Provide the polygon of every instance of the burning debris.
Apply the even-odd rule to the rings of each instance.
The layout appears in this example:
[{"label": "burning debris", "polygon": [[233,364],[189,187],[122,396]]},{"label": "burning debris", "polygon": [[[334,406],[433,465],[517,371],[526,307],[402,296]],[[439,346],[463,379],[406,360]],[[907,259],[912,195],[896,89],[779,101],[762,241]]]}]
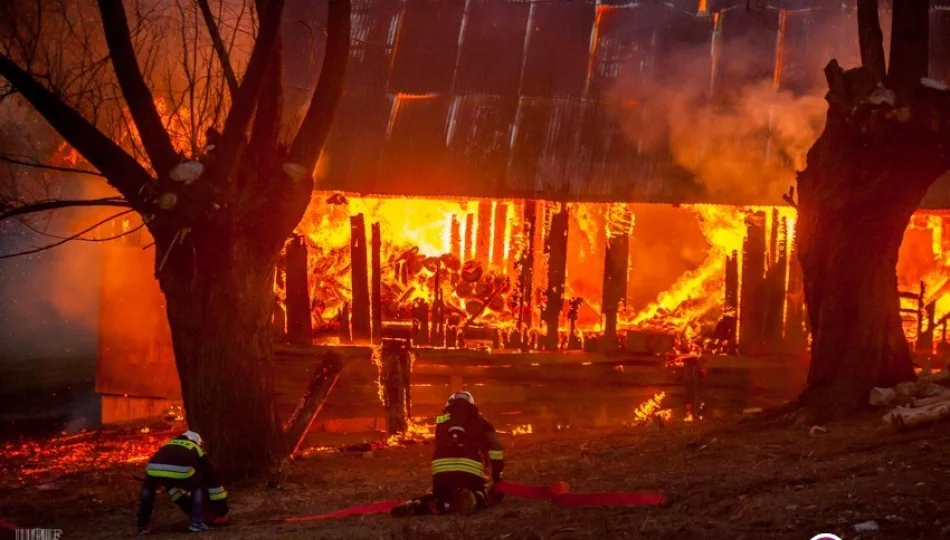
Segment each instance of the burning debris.
[{"label": "burning debris", "polygon": [[[374,340],[384,337],[411,338],[414,345],[456,348],[609,350],[624,346],[615,333],[660,332],[678,337],[677,350],[722,352],[734,347],[739,334],[737,293],[743,286],[742,260],[769,259],[763,275],[780,297],[768,301],[781,340],[786,317],[785,292],[797,284],[787,269],[793,250],[794,210],[790,208],[739,208],[702,205],[683,207],[697,221],[707,248],[694,266],[648,304],[638,307],[631,303],[628,288],[631,273],[629,244],[637,223],[633,205],[578,203],[562,208],[544,201],[441,200],[355,197],[332,194],[315,198],[297,231],[306,245],[306,287],[310,314],[289,314],[288,298],[290,254],[274,280],[279,306],[274,322],[289,331],[289,320],[308,315],[318,342],[327,343]],[[748,247],[749,216],[760,216],[761,236],[773,239],[757,248]],[[373,225],[372,243],[366,235],[366,221]],[[748,287],[760,287],[758,277]],[[563,236],[569,242],[550,242]]]},{"label": "burning debris", "polygon": [[152,427],[102,431],[88,431],[51,438],[24,440],[6,443],[0,446],[0,472],[3,480],[0,484],[14,485],[46,483],[51,482],[65,475],[103,470],[123,464],[142,464],[171,436],[180,433],[176,431],[166,431],[167,425],[155,432]]}]

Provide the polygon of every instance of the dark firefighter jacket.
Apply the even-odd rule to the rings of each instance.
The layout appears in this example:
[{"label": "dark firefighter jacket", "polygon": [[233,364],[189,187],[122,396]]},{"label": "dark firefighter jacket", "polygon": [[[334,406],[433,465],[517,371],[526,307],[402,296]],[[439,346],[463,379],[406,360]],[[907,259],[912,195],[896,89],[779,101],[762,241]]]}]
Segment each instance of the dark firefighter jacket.
[{"label": "dark firefighter jacket", "polygon": [[464,472],[485,478],[485,464],[490,462],[492,477],[495,481],[500,480],[504,466],[503,448],[493,426],[481,415],[475,405],[461,400],[453,400],[436,420],[435,447],[431,470],[433,475],[446,472]]},{"label": "dark firefighter jacket", "polygon": [[[200,446],[182,435],[165,443],[152,457],[146,467],[146,474],[153,479],[182,486],[202,486],[207,487],[210,500],[215,501],[227,499],[227,493],[220,484],[209,457]],[[181,488],[168,491],[173,500],[181,496]]]}]

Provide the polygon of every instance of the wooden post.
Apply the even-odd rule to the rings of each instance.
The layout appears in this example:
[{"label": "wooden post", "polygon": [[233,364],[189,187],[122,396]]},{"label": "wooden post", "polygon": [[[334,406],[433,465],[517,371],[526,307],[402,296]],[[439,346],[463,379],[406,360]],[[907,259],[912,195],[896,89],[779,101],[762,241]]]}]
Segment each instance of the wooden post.
[{"label": "wooden post", "polygon": [[491,258],[492,225],[493,221],[492,205],[492,201],[488,200],[479,200],[477,210],[477,231],[475,245],[475,258],[487,265]]},{"label": "wooden post", "polygon": [[530,200],[525,202],[524,209],[524,219],[522,233],[522,251],[519,258],[520,271],[518,281],[518,341],[522,350],[527,350],[528,334],[533,324],[533,278],[535,243],[536,216],[536,201]]},{"label": "wooden post", "polygon": [[410,414],[410,373],[411,369],[410,346],[408,340],[390,339],[382,339],[380,378],[379,382],[383,391],[383,402],[388,434],[392,435],[400,433],[404,433],[408,430]]},{"label": "wooden post", "polygon": [[499,268],[503,269],[506,267],[505,260],[505,246],[508,211],[509,207],[507,203],[499,202],[495,204],[494,217],[494,236],[492,250],[492,263]]},{"label": "wooden post", "polygon": [[372,257],[371,264],[372,266],[371,271],[371,304],[372,326],[371,331],[373,343],[381,343],[382,335],[382,317],[381,294],[381,232],[379,223],[374,223],[371,227],[371,251]]},{"label": "wooden post", "polygon": [[685,403],[687,408],[687,412],[693,416],[694,420],[698,419],[699,409],[699,380],[700,376],[699,359],[691,356],[684,359],[684,382],[686,398]]},{"label": "wooden post", "polygon": [[341,356],[331,350],[327,352],[322,363],[315,371],[297,407],[286,423],[284,431],[285,442],[291,458],[297,453],[313,422],[317,416],[341,373],[343,365]]},{"label": "wooden post", "polygon": [[429,334],[429,304],[420,298],[414,301],[412,309],[413,325],[413,345],[428,345],[430,341]]},{"label": "wooden post", "polygon": [[610,349],[615,349],[617,342],[617,320],[620,303],[626,300],[629,252],[629,243],[632,225],[632,218],[626,204],[615,204],[607,212],[606,243],[603,281],[602,314],[604,321],[604,346]]},{"label": "wooden post", "polygon": [[[918,344],[923,333],[923,323],[925,315],[925,305],[924,305],[926,290],[926,286],[922,280],[920,284],[919,294],[917,304],[917,340]],[[917,349],[917,345],[915,343],[915,350]]]},{"label": "wooden post", "polygon": [[288,337],[290,343],[300,345],[312,345],[312,329],[308,275],[308,251],[303,237],[299,235],[292,235],[285,245],[286,255],[286,298]]},{"label": "wooden post", "polygon": [[781,344],[783,333],[783,316],[786,297],[787,258],[786,254],[787,234],[787,226],[784,218],[780,218],[777,210],[773,210],[770,240],[769,264],[765,285],[763,303],[763,339],[772,347]]},{"label": "wooden post", "polygon": [[458,216],[452,215],[451,221],[450,244],[451,248],[450,249],[451,253],[460,261],[462,260],[462,243],[460,223]]},{"label": "wooden post", "polygon": [[734,350],[737,345],[738,331],[739,278],[738,251],[733,251],[731,256],[727,256],[725,275],[725,293],[723,315],[724,324],[726,325],[726,334],[725,338],[729,341],[730,348]]},{"label": "wooden post", "polygon": [[785,341],[788,348],[796,352],[804,352],[807,346],[807,315],[805,309],[802,270],[797,257],[797,248],[794,239],[789,245],[789,275],[786,301],[787,305],[785,325]]},{"label": "wooden post", "polygon": [[434,278],[434,296],[432,308],[430,339],[429,343],[433,346],[440,347],[445,347],[445,333],[444,304],[441,280],[442,269],[440,264],[436,271]]},{"label": "wooden post", "polygon": [[371,337],[370,296],[369,296],[365,221],[362,213],[351,217],[351,270],[352,292],[352,336],[355,341],[369,341]]},{"label": "wooden post", "polygon": [[341,343],[346,344],[352,343],[352,336],[350,322],[350,316],[349,303],[344,303],[341,308],[338,316],[339,324],[339,339]]},{"label": "wooden post", "polygon": [[542,341],[542,349],[557,350],[559,341],[559,319],[562,310],[566,276],[567,248],[569,217],[566,205],[562,205],[560,211],[552,216],[549,232],[545,244],[545,253],[548,258],[548,286],[546,290],[546,305],[542,319],[546,332]]},{"label": "wooden post", "polygon": [[466,215],[466,228],[464,242],[462,261],[472,260],[474,253],[474,214],[470,213]]},{"label": "wooden post", "polygon": [[755,350],[762,343],[763,333],[763,303],[765,275],[766,248],[764,224],[765,214],[761,212],[756,212],[747,221],[747,233],[743,247],[743,253],[742,280],[740,294],[740,302],[739,343],[743,353],[748,353],[750,348]]}]

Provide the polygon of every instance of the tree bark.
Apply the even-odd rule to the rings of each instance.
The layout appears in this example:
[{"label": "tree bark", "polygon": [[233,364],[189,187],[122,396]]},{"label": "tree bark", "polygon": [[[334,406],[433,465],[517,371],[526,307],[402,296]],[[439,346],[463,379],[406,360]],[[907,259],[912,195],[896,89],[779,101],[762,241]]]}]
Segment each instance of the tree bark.
[{"label": "tree bark", "polygon": [[950,94],[918,85],[911,103],[896,109],[887,104],[872,105],[867,99],[874,88],[872,74],[862,67],[844,73],[833,60],[826,69],[829,85],[829,109],[825,130],[808,154],[807,168],[798,175],[799,200],[796,241],[801,264],[806,306],[813,336],[812,360],[807,387],[799,401],[821,421],[853,411],[865,403],[873,386],[891,386],[914,377],[910,354],[901,325],[896,276],[898,250],[910,219],[931,184],[950,167],[950,153],[943,142],[950,136]]},{"label": "tree bark", "polygon": [[[166,297],[166,306],[188,425],[204,437],[221,473],[230,479],[262,472],[287,455],[283,434],[276,412],[272,369],[273,347],[269,327],[274,296],[272,276],[280,243],[276,242],[267,250],[246,239],[228,237],[199,231],[190,235],[179,245],[173,246],[166,263],[158,273],[161,287]],[[169,248],[159,244],[159,258]]]}]

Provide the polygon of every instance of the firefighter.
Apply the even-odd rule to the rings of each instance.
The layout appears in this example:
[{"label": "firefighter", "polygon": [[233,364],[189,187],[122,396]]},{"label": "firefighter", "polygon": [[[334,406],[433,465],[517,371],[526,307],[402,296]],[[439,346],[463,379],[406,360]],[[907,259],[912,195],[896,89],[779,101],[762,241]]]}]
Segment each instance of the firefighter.
[{"label": "firefighter", "polygon": [[200,532],[210,530],[206,522],[217,524],[227,523],[225,516],[228,512],[227,493],[219,483],[209,457],[203,449],[201,436],[193,431],[187,431],[181,435],[167,442],[154,454],[146,466],[146,477],[141,489],[141,498],[137,525],[139,534],[147,534],[157,488],[163,487],[172,501],[190,516],[189,531]]},{"label": "firefighter", "polygon": [[[468,514],[488,506],[489,500],[497,502],[503,498],[503,494],[495,488],[501,480],[504,468],[503,449],[500,440],[492,425],[478,412],[473,395],[468,392],[459,392],[449,397],[443,413],[436,418],[435,448],[431,465],[432,477],[432,491],[427,496],[409,501],[395,508],[392,512],[393,517],[415,515],[459,513]],[[491,467],[492,489],[486,493],[485,464]]]}]

